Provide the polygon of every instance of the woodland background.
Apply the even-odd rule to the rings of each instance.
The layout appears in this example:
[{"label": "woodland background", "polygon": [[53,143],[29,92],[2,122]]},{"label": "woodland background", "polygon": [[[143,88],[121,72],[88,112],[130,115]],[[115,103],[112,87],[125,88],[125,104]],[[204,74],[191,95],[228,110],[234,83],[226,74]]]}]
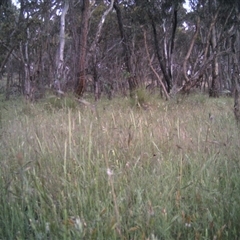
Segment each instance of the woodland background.
[{"label": "woodland background", "polygon": [[103,94],[111,98],[117,94],[127,95],[130,89],[130,96],[138,88],[143,86],[161,92],[167,99],[178,92],[189,93],[190,89],[197,88],[208,93],[210,97],[217,97],[224,93],[235,96],[236,100],[235,104],[238,109],[240,39],[239,35],[240,3],[236,0],[216,0],[212,1],[192,0],[184,7],[185,1],[181,0],[166,1],[162,0],[140,0],[104,1],[76,0],[35,1],[21,0],[14,4],[11,0],[2,0],[0,8],[0,30],[0,77],[5,79],[1,84],[1,91],[5,92],[7,100],[15,91],[33,101],[44,96],[47,90],[51,88],[61,94],[67,91],[74,91],[80,98],[84,92],[94,93],[96,101]]}]

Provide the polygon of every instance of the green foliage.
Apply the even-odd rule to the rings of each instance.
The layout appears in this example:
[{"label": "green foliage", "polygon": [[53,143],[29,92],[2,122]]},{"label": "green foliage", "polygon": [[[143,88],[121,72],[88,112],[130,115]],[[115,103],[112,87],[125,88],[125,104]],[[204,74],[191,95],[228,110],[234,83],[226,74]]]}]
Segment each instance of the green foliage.
[{"label": "green foliage", "polygon": [[[239,172],[240,168],[239,157],[239,134],[231,108],[233,104],[231,98],[208,99],[201,95],[195,95],[183,99],[178,103],[174,100],[166,102],[152,97],[146,98],[151,104],[149,111],[141,111],[128,107],[128,99],[97,102],[98,117],[90,108],[73,108],[68,106],[72,100],[57,99],[62,102],[60,104],[48,99],[28,106],[33,114],[21,111],[25,106],[18,102],[11,108],[7,105],[2,113],[2,137],[0,143],[0,159],[1,163],[0,176],[0,239],[177,239],[238,239],[240,230],[240,217],[239,195],[240,187]],[[140,90],[139,99],[146,99]],[[49,114],[49,109],[53,109],[53,114]],[[209,111],[213,117],[209,119]],[[45,105],[51,106],[48,110]]]}]

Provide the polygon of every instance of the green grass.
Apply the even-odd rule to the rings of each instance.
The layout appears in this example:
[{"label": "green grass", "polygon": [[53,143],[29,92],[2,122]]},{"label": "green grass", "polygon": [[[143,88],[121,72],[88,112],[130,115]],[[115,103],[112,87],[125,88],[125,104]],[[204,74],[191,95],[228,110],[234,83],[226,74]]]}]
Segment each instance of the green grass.
[{"label": "green grass", "polygon": [[203,95],[195,95],[173,99],[167,102],[156,97],[147,96],[148,104],[147,110],[133,107],[130,100],[126,98],[117,98],[111,101],[102,100],[96,104],[96,110],[75,103],[71,97],[64,99],[51,98],[34,104],[24,103],[24,101],[1,101],[0,106],[1,113],[0,120],[0,227],[0,239],[177,239],[239,239],[240,225],[240,156],[240,135],[233,114],[233,100],[229,98],[210,99]]}]

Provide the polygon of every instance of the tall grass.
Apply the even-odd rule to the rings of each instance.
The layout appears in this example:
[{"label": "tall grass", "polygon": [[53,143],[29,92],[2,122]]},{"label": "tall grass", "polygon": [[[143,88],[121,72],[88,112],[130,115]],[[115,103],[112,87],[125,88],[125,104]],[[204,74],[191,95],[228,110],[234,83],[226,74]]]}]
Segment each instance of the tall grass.
[{"label": "tall grass", "polygon": [[173,99],[167,102],[155,97],[149,97],[150,106],[145,110],[131,107],[130,100],[121,98],[110,101],[104,100],[96,104],[96,110],[75,104],[72,99],[48,99],[40,103],[30,104],[18,102],[7,102],[1,107],[0,152],[1,169],[0,188],[0,239],[172,239],[240,239],[240,180],[239,176],[240,164],[240,145],[239,130],[236,125],[232,111],[232,98],[209,99],[201,94],[181,99]]}]

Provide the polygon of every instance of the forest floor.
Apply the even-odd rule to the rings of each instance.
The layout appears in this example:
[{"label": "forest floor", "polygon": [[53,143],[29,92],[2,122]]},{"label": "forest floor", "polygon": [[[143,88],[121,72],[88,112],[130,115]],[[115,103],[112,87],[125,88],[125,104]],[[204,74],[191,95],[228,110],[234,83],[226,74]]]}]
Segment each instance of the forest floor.
[{"label": "forest floor", "polygon": [[240,239],[240,130],[235,122],[233,111],[233,99],[227,98],[210,99],[207,95],[196,94],[185,97],[179,97],[166,101],[156,96],[148,96],[146,110],[134,106],[128,98],[116,98],[110,101],[103,99],[90,107],[77,102],[71,97],[60,99],[52,96],[33,104],[21,100],[1,101],[0,108],[0,239],[130,239],[147,239],[151,240],[168,239]]}]

